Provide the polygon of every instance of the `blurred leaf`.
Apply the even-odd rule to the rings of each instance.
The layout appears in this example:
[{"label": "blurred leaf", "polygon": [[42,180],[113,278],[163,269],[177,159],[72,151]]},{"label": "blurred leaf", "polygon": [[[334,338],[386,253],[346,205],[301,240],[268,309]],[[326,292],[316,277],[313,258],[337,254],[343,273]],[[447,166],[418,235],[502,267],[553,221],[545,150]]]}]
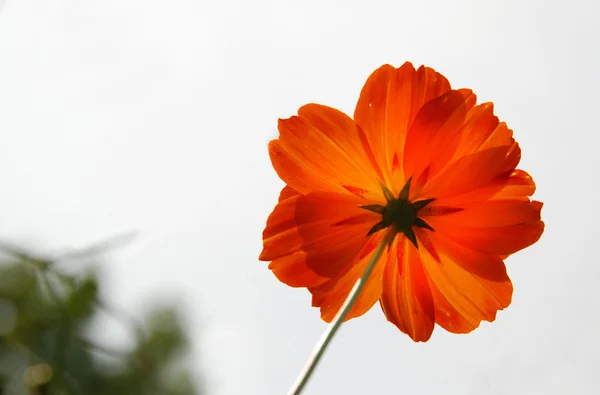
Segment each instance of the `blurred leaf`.
[{"label": "blurred leaf", "polygon": [[87,318],[94,312],[94,304],[97,298],[98,292],[98,286],[95,278],[89,278],[80,283],[71,294],[68,299],[66,305],[66,313],[68,314],[69,318],[74,320]]},{"label": "blurred leaf", "polygon": [[[181,318],[176,307],[157,308],[149,313],[141,328],[127,328],[137,335],[134,345],[130,350],[120,351],[85,339],[87,325],[98,312],[99,304],[97,300],[101,287],[96,277],[92,275],[83,278],[59,272],[55,265],[39,260],[33,262],[24,254],[20,254],[21,259],[0,262],[0,363],[0,395],[193,395],[198,394],[184,360],[188,342],[181,325]],[[119,315],[117,319],[124,325],[137,325],[134,320],[124,319]]]},{"label": "blurred leaf", "polygon": [[11,299],[22,299],[30,291],[32,286],[35,286],[35,272],[31,267],[27,266],[21,262],[18,261],[0,265],[0,296],[1,296]]}]

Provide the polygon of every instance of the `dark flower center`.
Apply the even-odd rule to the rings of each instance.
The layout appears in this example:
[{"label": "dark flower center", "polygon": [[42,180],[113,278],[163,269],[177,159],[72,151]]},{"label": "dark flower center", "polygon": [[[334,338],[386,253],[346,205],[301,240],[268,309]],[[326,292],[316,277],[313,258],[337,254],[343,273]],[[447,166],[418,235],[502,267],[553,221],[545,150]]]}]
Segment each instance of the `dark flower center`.
[{"label": "dark flower center", "polygon": [[368,233],[367,236],[391,226],[395,226],[396,233],[403,233],[413,244],[418,250],[418,243],[413,228],[415,226],[433,231],[435,230],[421,218],[418,217],[418,212],[436,199],[427,199],[414,202],[409,201],[409,194],[412,177],[408,179],[397,198],[393,194],[385,185],[381,184],[382,189],[387,201],[386,206],[378,205],[371,205],[359,206],[362,208],[382,215],[381,221],[374,225]]},{"label": "dark flower center", "polygon": [[395,224],[397,232],[403,232],[411,228],[414,224],[417,217],[414,209],[411,203],[405,200],[395,200],[388,203],[382,215],[382,221],[387,227],[391,225]]}]

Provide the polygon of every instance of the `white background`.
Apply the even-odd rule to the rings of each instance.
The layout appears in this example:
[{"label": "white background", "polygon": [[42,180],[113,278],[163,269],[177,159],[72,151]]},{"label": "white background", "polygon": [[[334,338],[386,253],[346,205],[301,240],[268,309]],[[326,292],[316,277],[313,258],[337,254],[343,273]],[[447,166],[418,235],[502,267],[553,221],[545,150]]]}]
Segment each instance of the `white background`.
[{"label": "white background", "polygon": [[[343,327],[305,393],[314,395],[423,394],[591,395],[600,393],[600,314],[598,231],[598,148],[600,3],[593,1],[395,1],[137,0],[0,0],[0,239],[31,244],[42,251],[81,247],[117,233],[137,230],[139,237],[128,247],[113,253],[100,271],[111,286],[105,296],[111,303],[138,314],[156,301],[181,301],[194,342],[192,369],[204,373],[209,395],[285,394],[324,328],[306,290],[287,288],[257,258],[261,248],[261,233],[282,185],[270,165],[266,143],[277,136],[276,118],[290,116],[307,101],[327,104],[352,114],[360,90],[368,75],[381,64],[424,63],[443,73],[454,87],[471,87],[482,101],[494,101],[497,115],[513,129],[523,151],[522,168],[532,173],[539,188],[534,198],[544,201],[545,233],[538,244],[510,258],[507,263],[515,288],[512,306],[468,336],[450,335],[437,327],[429,343],[415,344],[385,320],[379,306]],[[105,322],[98,341],[128,345],[116,326]]]}]

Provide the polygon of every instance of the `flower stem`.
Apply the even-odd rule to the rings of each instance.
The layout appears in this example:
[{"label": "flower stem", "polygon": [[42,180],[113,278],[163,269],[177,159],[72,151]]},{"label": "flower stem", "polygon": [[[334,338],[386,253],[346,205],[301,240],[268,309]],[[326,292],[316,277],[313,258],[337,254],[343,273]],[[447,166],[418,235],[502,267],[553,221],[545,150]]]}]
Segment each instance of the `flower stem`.
[{"label": "flower stem", "polygon": [[301,372],[298,378],[289,391],[287,395],[299,395],[302,391],[307,383],[328,346],[330,342],[356,302],[359,296],[385,248],[388,244],[389,239],[393,233],[389,232],[381,240],[371,259],[363,273],[357,281],[336,316],[323,334],[315,347],[311,356]]}]

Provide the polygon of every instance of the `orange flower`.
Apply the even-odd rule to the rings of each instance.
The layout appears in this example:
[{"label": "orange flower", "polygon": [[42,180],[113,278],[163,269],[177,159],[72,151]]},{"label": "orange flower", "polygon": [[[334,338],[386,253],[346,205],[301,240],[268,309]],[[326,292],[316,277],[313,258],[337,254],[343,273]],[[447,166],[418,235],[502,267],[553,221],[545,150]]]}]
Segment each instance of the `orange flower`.
[{"label": "orange flower", "polygon": [[476,96],[468,89],[453,90],[444,76],[427,67],[416,69],[408,62],[398,69],[385,64],[369,77],[360,95],[353,119],[333,108],[311,103],[301,107],[297,116],[278,121],[280,137],[270,142],[269,150],[274,169],[286,184],[263,232],[263,249],[259,260],[271,261],[269,267],[280,281],[293,287],[305,287],[312,293],[312,305],[320,308],[322,320],[331,322],[387,231],[396,234],[381,257],[358,300],[346,319],[362,316],[379,300],[386,318],[415,341],[428,341],[435,323],[452,333],[467,333],[478,327],[482,320],[493,321],[497,311],[510,305],[513,289],[502,259],[536,242],[544,230],[540,215],[542,203],[529,200],[536,186],[526,171],[516,170],[522,153],[509,128],[494,115],[492,103],[476,104]]}]

